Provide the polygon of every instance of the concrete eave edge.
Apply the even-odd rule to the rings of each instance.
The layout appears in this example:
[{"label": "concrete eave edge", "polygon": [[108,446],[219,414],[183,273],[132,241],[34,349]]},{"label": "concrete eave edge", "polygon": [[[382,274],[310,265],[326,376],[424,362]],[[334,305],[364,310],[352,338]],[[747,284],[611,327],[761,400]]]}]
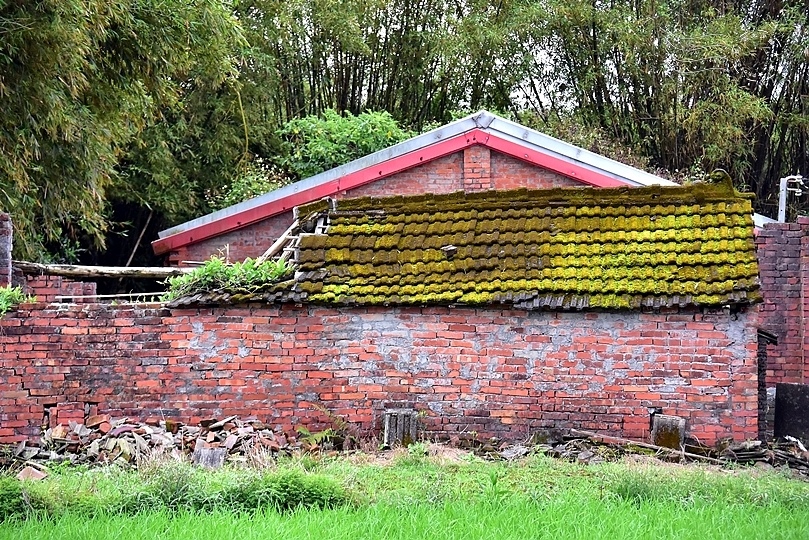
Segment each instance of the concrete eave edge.
[{"label": "concrete eave edge", "polygon": [[559,140],[485,111],[481,111],[464,118],[330,170],[243,202],[161,231],[152,246],[157,255],[241,228],[307,203],[346,190],[354,188],[420,165],[479,143],[518,159],[553,170],[583,183],[601,187],[662,185],[677,186],[673,182]]}]

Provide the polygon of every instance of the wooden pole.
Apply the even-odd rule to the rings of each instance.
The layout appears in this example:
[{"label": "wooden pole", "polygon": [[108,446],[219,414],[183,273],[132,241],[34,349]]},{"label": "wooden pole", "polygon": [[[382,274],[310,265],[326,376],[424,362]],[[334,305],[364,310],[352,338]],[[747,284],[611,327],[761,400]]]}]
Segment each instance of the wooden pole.
[{"label": "wooden pole", "polygon": [[164,279],[174,276],[182,275],[192,271],[192,268],[167,267],[119,267],[91,266],[56,264],[44,264],[22,261],[12,261],[12,266],[27,274],[42,274],[81,278],[103,278],[107,277],[114,278],[122,277]]}]

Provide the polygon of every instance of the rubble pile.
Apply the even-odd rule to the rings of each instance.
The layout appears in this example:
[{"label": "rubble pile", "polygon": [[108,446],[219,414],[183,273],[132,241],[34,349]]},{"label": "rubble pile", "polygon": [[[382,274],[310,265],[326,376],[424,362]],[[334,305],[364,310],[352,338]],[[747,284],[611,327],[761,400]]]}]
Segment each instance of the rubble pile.
[{"label": "rubble pile", "polygon": [[96,415],[88,418],[84,424],[71,421],[67,426],[62,424],[45,430],[38,445],[29,445],[28,441],[23,441],[11,448],[11,459],[27,462],[59,462],[68,461],[73,464],[111,464],[128,465],[135,464],[152,453],[167,452],[180,456],[189,455],[194,462],[213,467],[221,465],[228,456],[244,456],[253,451],[261,450],[274,456],[291,454],[295,450],[312,446],[276,431],[269,426],[253,418],[242,420],[232,416],[219,420],[214,419],[204,420],[197,426],[185,425],[171,420],[149,419],[142,423],[125,418],[112,419],[109,415]]},{"label": "rubble pile", "polygon": [[740,442],[722,441],[715,447],[709,447],[692,441],[680,449],[672,449],[641,442],[572,429],[565,431],[556,430],[545,434],[532,446],[518,445],[505,447],[493,455],[509,460],[528,454],[532,449],[552,457],[586,464],[617,460],[626,455],[635,454],[649,455],[665,461],[682,462],[707,462],[721,465],[731,463],[754,465],[763,469],[788,467],[800,475],[809,478],[809,452],[801,441],[793,437],[789,437],[769,443],[758,441],[746,441]]},{"label": "rubble pile", "polygon": [[773,467],[782,467],[786,466],[809,478],[809,452],[802,442],[796,438],[788,436],[783,439],[767,444],[760,441],[748,441],[730,444],[719,452],[720,459],[745,464],[766,464]]},{"label": "rubble pile", "polygon": [[[49,463],[137,465],[142,459],[154,454],[169,454],[179,457],[190,457],[194,463],[211,468],[220,467],[226,460],[243,461],[258,453],[271,458],[293,454],[298,451],[331,450],[339,441],[338,433],[330,429],[313,435],[303,428],[299,437],[289,436],[254,418],[240,419],[235,416],[219,419],[211,418],[193,426],[166,419],[149,418],[144,423],[124,418],[113,419],[108,414],[88,417],[84,424],[75,422],[46,429],[38,445],[25,441],[0,450],[0,468],[14,463],[27,465],[27,474],[37,475],[37,469]],[[665,461],[751,464],[761,468],[787,467],[809,480],[809,451],[799,439],[789,437],[770,443],[759,441],[722,441],[714,448],[691,441],[677,449],[585,431],[570,429],[536,433],[531,441],[515,445],[501,444],[495,439],[474,448],[478,454],[488,458],[512,460],[537,452],[556,458],[586,464],[617,460],[627,455],[648,455]]]}]

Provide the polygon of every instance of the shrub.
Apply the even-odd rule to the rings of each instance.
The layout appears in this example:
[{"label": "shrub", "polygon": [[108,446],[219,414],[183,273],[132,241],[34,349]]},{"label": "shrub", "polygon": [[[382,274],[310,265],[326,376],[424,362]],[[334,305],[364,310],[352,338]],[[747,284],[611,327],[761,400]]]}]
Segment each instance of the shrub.
[{"label": "shrub", "polygon": [[213,473],[182,462],[162,466],[147,474],[145,483],[131,492],[121,502],[120,512],[128,514],[165,509],[172,511],[207,511],[224,510],[236,512],[249,512],[264,509],[287,511],[301,507],[312,508],[329,508],[346,504],[350,499],[340,484],[328,478],[295,471],[276,472],[244,470],[221,470]]},{"label": "shrub", "polygon": [[278,134],[282,140],[283,155],[279,160],[279,164],[300,178],[306,178],[345,163],[383,149],[409,138],[412,134],[401,129],[395,119],[388,112],[366,112],[356,116],[347,112],[342,116],[334,110],[325,110],[322,117],[310,116],[289,121],[279,130]]},{"label": "shrub", "polygon": [[208,197],[209,204],[215,209],[225,208],[249,199],[277,189],[290,183],[294,180],[287,175],[276,165],[268,164],[258,157],[256,160],[240,169],[228,186],[223,189],[222,193],[214,194]]},{"label": "shrub", "polygon": [[292,510],[300,507],[313,508],[330,508],[346,504],[349,501],[344,489],[336,482],[324,476],[310,475],[295,471],[286,471],[281,473],[265,474],[254,477],[250,482],[237,486],[230,492],[226,494],[226,498],[239,503],[243,510],[248,510],[264,508],[274,508],[280,511]]},{"label": "shrub", "polygon": [[25,503],[20,481],[12,477],[0,475],[0,523],[11,518],[24,516],[25,511]]}]

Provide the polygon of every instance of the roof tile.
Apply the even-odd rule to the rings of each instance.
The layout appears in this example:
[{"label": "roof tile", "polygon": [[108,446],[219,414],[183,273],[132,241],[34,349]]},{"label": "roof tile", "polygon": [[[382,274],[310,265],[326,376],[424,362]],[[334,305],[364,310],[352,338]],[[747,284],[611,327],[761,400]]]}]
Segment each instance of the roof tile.
[{"label": "roof tile", "polygon": [[750,196],[736,193],[730,184],[677,187],[536,190],[342,200],[329,214],[331,224],[326,235],[305,235],[300,242],[298,290],[311,301],[344,304],[476,304],[505,303],[528,309],[636,308],[645,306],[745,304],[759,300]]}]

